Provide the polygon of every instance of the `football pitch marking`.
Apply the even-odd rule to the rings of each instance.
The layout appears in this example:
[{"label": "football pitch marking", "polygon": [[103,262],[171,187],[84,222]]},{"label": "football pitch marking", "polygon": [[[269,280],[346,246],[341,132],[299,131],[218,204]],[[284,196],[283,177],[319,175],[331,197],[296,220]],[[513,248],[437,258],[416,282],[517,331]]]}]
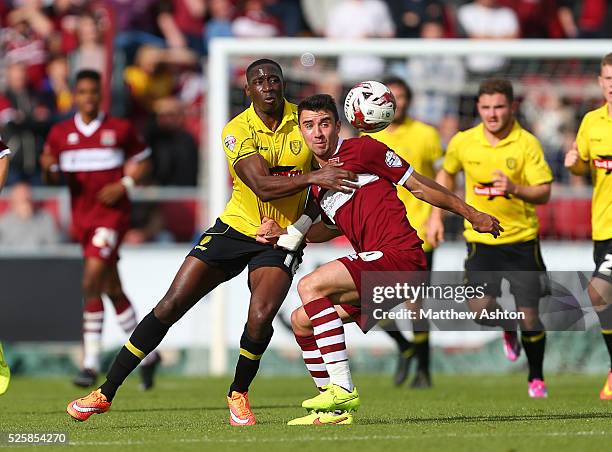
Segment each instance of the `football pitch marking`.
[{"label": "football pitch marking", "polygon": [[70,446],[124,446],[167,443],[165,444],[190,443],[229,443],[260,442],[274,443],[285,442],[309,442],[324,441],[328,442],[343,441],[393,440],[401,440],[448,437],[449,438],[465,438],[520,437],[557,437],[608,436],[612,435],[612,431],[580,431],[578,432],[524,432],[502,433],[479,433],[465,434],[455,433],[437,434],[389,435],[338,436],[303,436],[287,438],[211,438],[207,437],[199,438],[191,438],[161,442],[157,440],[148,442],[144,441],[71,441]]}]

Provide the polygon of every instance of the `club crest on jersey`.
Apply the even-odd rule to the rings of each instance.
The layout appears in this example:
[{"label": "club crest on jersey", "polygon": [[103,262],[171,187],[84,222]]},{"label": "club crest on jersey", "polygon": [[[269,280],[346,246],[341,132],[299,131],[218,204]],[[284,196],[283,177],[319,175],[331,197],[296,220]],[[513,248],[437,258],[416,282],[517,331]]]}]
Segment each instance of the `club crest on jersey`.
[{"label": "club crest on jersey", "polygon": [[232,135],[227,135],[224,140],[224,144],[230,151],[234,151],[235,146],[236,142],[236,138]]},{"label": "club crest on jersey", "polygon": [[479,196],[487,196],[488,200],[492,200],[496,197],[502,196],[507,199],[510,199],[510,196],[503,191],[495,187],[493,182],[488,182],[484,183],[480,182],[474,186],[474,193]]},{"label": "club crest on jersey", "polygon": [[116,134],[114,130],[102,130],[101,134],[101,138],[100,140],[102,145],[105,146],[114,146],[116,143]]},{"label": "club crest on jersey", "polygon": [[506,165],[508,169],[513,170],[516,168],[517,164],[517,163],[516,159],[510,157],[506,159]]},{"label": "club crest on jersey", "polygon": [[295,155],[298,155],[300,152],[302,148],[302,141],[298,140],[294,140],[290,141],[290,148],[291,152]]},{"label": "club crest on jersey", "polygon": [[395,168],[402,167],[402,162],[399,156],[392,151],[388,150],[385,157],[385,162],[388,167]]},{"label": "club crest on jersey", "polygon": [[606,170],[606,175],[608,175],[612,173],[612,155],[598,155],[598,159],[593,159],[593,163],[596,168],[602,169]]},{"label": "club crest on jersey", "polygon": [[79,140],[79,138],[78,133],[74,132],[72,132],[67,135],[67,142],[69,145],[73,145],[78,144]]}]

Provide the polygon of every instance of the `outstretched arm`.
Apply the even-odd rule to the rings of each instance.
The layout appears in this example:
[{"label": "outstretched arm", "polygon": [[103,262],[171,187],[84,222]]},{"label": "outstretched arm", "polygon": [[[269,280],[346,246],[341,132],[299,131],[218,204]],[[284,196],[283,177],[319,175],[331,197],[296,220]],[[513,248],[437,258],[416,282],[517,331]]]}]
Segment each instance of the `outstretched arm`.
[{"label": "outstretched arm", "polygon": [[319,185],[320,187],[349,193],[358,186],[350,182],[357,180],[356,175],[349,171],[340,169],[337,165],[329,164],[318,170],[292,177],[279,177],[270,174],[268,165],[264,158],[257,154],[239,160],[233,167],[240,178],[262,201],[267,202],[296,194],[312,185]]},{"label": "outstretched arm", "polygon": [[6,180],[8,175],[9,161],[8,157],[8,153],[1,155],[2,151],[0,151],[0,193],[6,182]]},{"label": "outstretched arm", "polygon": [[414,196],[439,208],[453,212],[463,217],[472,224],[473,228],[478,232],[491,234],[495,237],[499,236],[503,229],[496,218],[492,216],[479,211],[470,206],[457,196],[445,187],[430,179],[415,172],[404,182],[404,187],[410,191]]}]

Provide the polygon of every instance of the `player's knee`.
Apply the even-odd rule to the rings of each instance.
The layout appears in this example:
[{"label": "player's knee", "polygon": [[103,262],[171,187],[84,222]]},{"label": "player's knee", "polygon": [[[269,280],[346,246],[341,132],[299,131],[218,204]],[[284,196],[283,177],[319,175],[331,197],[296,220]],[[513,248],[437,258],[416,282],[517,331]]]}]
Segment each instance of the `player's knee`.
[{"label": "player's knee", "polygon": [[525,316],[520,322],[520,326],[522,331],[542,331],[544,328],[538,316],[533,314],[525,314]]},{"label": "player's knee", "polygon": [[154,313],[157,318],[162,322],[166,324],[170,325],[174,324],[177,320],[181,318],[185,311],[182,309],[180,301],[176,298],[170,297],[164,297],[157,305],[154,309]]},{"label": "player's knee", "polygon": [[303,304],[305,304],[321,296],[319,289],[318,280],[316,274],[309,274],[300,279],[297,287],[298,293]]},{"label": "player's knee", "polygon": [[85,298],[90,298],[97,297],[101,296],[101,285],[100,281],[96,278],[89,276],[84,276],[82,282],[82,290]]},{"label": "player's knee", "polygon": [[607,308],[607,303],[601,292],[594,288],[593,285],[589,285],[587,291],[588,289],[588,294],[595,311],[600,312]]},{"label": "player's knee", "polygon": [[263,330],[267,329],[272,323],[274,317],[278,309],[274,306],[268,305],[264,305],[256,309],[250,310],[248,320],[250,326],[254,328],[254,329]]},{"label": "player's knee", "polygon": [[292,328],[294,333],[300,335],[307,335],[312,333],[312,328],[310,320],[306,314],[303,308],[296,308],[291,314],[291,322]]}]

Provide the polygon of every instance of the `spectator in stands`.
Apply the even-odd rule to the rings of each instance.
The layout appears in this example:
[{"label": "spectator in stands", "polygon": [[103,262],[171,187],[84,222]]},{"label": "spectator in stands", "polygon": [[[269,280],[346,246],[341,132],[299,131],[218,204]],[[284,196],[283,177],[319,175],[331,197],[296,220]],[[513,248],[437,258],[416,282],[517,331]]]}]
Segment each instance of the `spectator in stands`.
[{"label": "spectator in stands", "polygon": [[612,38],[612,1],[608,0],[559,0],[558,18],[565,34],[568,38]]},{"label": "spectator in stands", "polygon": [[442,23],[444,18],[444,6],[443,2],[436,0],[385,0],[395,24],[396,30],[396,37],[403,38],[418,38],[421,34],[421,30],[424,24],[433,22]]},{"label": "spectator in stands", "polygon": [[[512,9],[499,6],[498,0],[476,0],[472,3],[466,4],[460,7],[457,12],[458,23],[463,33],[470,39],[514,39],[520,37],[520,29],[517,15]],[[489,74],[496,72],[504,66],[505,62],[503,57],[475,55],[469,57],[467,61],[469,70],[476,73]]]},{"label": "spectator in stands", "polygon": [[43,37],[52,31],[52,25],[41,12],[37,2],[31,2],[10,12],[7,19],[9,27],[3,29],[0,38],[0,57],[3,61],[2,66],[16,63],[23,64],[27,70],[27,76],[28,84],[34,89],[40,89],[45,77],[45,66],[48,58],[45,42]]},{"label": "spectator in stands", "polygon": [[24,250],[36,250],[43,246],[54,245],[60,241],[60,236],[53,217],[45,210],[37,209],[32,199],[32,194],[29,184],[22,182],[18,182],[12,186],[10,193],[10,209],[0,217],[0,247]]},{"label": "spectator in stands", "polygon": [[171,233],[166,228],[166,219],[158,202],[135,202],[132,207],[131,223],[132,227],[128,230],[124,238],[123,242],[129,244],[136,245],[148,242],[173,242],[174,240]]},{"label": "spectator in stands", "polygon": [[68,62],[65,57],[56,57],[47,64],[47,76],[44,89],[47,94],[53,99],[53,112],[55,116],[54,120],[58,120],[63,119],[63,116],[71,112],[73,108],[73,99],[69,79],[69,71]]},{"label": "spectator in stands", "polygon": [[306,23],[309,29],[317,36],[324,36],[326,32],[326,28],[328,23],[328,17],[330,12],[337,4],[339,0],[300,0],[300,4],[304,17]]},{"label": "spectator in stands", "polygon": [[153,183],[159,185],[182,186],[197,186],[199,159],[198,147],[192,136],[184,128],[184,107],[176,97],[166,97],[156,101],[154,105],[155,116],[146,141],[151,145],[153,169],[152,173]]},{"label": "spectator in stands", "polygon": [[24,64],[13,63],[6,69],[6,76],[7,88],[4,95],[0,95],[0,106],[5,105],[4,111],[11,112],[7,116],[7,122],[3,124],[3,137],[10,145],[13,155],[9,177],[9,181],[20,179],[27,180],[31,183],[40,183],[38,160],[44,140],[50,126],[50,121],[54,103],[53,97],[35,92],[28,84],[28,73]]},{"label": "spectator in stands", "polygon": [[79,0],[55,0],[51,2],[48,2],[43,11],[52,25],[53,31],[50,35],[46,35],[49,50],[52,55],[66,55],[71,52],[77,47],[78,43],[79,16],[85,13],[91,2]]},{"label": "spectator in stands", "polygon": [[302,34],[305,26],[301,8],[298,2],[294,0],[266,0],[266,11],[277,19],[283,26],[283,31],[286,36],[293,37]]},{"label": "spectator in stands", "polygon": [[558,0],[500,0],[500,5],[513,9],[517,15],[519,21],[521,38],[559,38],[563,37],[562,29],[556,14],[550,14],[557,10],[557,6]]},{"label": "spectator in stands", "polygon": [[106,50],[101,41],[101,35],[98,23],[93,14],[84,14],[78,18],[78,46],[69,54],[71,79],[80,71],[84,69],[91,69],[102,74],[106,74]]},{"label": "spectator in stands", "polygon": [[266,11],[264,0],[244,0],[243,5],[238,15],[234,20],[232,24],[232,32],[234,36],[245,38],[262,38],[279,36],[283,34],[282,24],[273,16]]},{"label": "spectator in stands", "polygon": [[[338,2],[328,15],[325,36],[329,38],[340,39],[386,38],[393,37],[395,32],[395,26],[385,3],[381,0],[343,0]],[[378,77],[383,73],[385,68],[383,59],[375,56],[357,56],[345,55],[339,58],[338,70],[343,80],[349,82],[359,81],[364,79]]]},{"label": "spectator in stands", "polygon": [[123,51],[128,64],[132,63],[139,47],[143,45],[155,46],[161,48],[165,47],[166,43],[165,39],[160,34],[158,21],[159,9],[159,0],[107,0],[115,12],[116,22],[116,30],[115,47],[119,50]]},{"label": "spectator in stands", "polygon": [[171,48],[189,48],[199,55],[203,55],[204,51],[202,39],[202,34],[204,30],[204,22],[207,6],[205,0],[166,0],[161,2],[161,12],[158,18],[158,23],[161,31],[166,40],[167,45]]},{"label": "spectator in stands", "polygon": [[233,2],[230,0],[210,0],[209,9],[210,17],[206,24],[204,35],[204,47],[207,54],[208,52],[208,47],[211,40],[218,37],[232,37],[232,20],[235,12]]},{"label": "spectator in stands", "polygon": [[[439,129],[444,144],[458,131],[459,123],[459,98],[466,81],[466,72],[464,63],[460,57],[448,55],[444,56],[423,56],[410,57],[406,64],[406,74],[400,73],[405,79],[409,80],[414,91],[414,95],[411,104],[411,115],[417,119],[434,126]],[[444,30],[441,22],[427,22],[422,25],[420,38],[425,39],[441,39],[444,35]]]}]

